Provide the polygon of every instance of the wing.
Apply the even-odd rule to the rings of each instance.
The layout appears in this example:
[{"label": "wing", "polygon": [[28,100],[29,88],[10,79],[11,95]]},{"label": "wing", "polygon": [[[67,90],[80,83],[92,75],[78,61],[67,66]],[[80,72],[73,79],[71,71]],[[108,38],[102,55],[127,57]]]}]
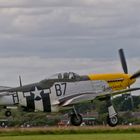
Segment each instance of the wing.
[{"label": "wing", "polygon": [[24,91],[28,90],[27,91],[31,89],[31,87],[35,86],[35,84],[29,84],[31,85],[26,85],[22,87],[18,87],[10,88],[11,87],[7,88],[0,88],[0,93],[3,92],[13,92]]},{"label": "wing", "polygon": [[0,86],[0,90],[7,90],[11,88],[11,87],[4,86]]},{"label": "wing", "polygon": [[0,92],[1,90],[0,95],[1,96],[9,95],[11,93],[7,92],[11,87],[1,86],[0,87]]},{"label": "wing", "polygon": [[9,95],[14,94],[16,92],[27,92],[34,91],[35,87],[39,88],[40,89],[48,89],[53,85],[54,81],[52,80],[46,80],[42,82],[42,81],[39,82],[26,85],[17,87],[12,87],[0,86],[0,96]]},{"label": "wing", "polygon": [[113,96],[126,93],[134,91],[140,90],[140,88],[129,88],[131,89],[127,89],[116,91],[112,92],[114,91],[104,92],[97,92],[99,93],[95,92],[90,92],[86,93],[76,94],[72,96],[66,97],[62,99],[59,100],[60,105],[64,107],[64,106],[68,106],[80,103],[86,101],[90,101],[96,98],[97,99],[102,99],[109,95]]},{"label": "wing", "polygon": [[131,92],[135,91],[140,90],[140,88],[138,87],[134,88],[131,88],[117,91],[109,92],[103,93],[95,98],[100,99],[101,99],[109,95],[113,96],[123,94],[130,92]]},{"label": "wing", "polygon": [[31,91],[36,87],[38,87],[42,89],[48,89],[53,85],[55,81],[51,80],[42,80],[42,81],[35,83],[30,84],[22,86],[16,87],[10,88],[12,87],[4,87],[0,88],[0,93],[3,92],[27,92]]},{"label": "wing", "polygon": [[0,86],[0,96],[12,95],[13,94],[16,92],[27,92],[32,90],[35,86],[39,86],[39,83],[35,83],[27,85],[20,87],[13,87],[15,88],[10,87]]},{"label": "wing", "polygon": [[92,97],[92,101],[96,96],[96,93],[94,92],[85,92],[87,93],[82,93],[78,94],[80,93],[71,96],[65,97],[59,100],[60,105],[63,106],[67,106],[76,104],[90,100],[91,100]]}]

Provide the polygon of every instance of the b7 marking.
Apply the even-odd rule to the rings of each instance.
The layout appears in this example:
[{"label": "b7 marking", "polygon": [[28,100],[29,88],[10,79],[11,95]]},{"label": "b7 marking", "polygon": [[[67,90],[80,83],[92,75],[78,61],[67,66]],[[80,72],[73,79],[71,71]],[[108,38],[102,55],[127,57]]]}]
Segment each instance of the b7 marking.
[{"label": "b7 marking", "polygon": [[66,89],[67,83],[62,83],[58,84],[55,84],[56,95],[59,96],[64,96],[66,93]]}]

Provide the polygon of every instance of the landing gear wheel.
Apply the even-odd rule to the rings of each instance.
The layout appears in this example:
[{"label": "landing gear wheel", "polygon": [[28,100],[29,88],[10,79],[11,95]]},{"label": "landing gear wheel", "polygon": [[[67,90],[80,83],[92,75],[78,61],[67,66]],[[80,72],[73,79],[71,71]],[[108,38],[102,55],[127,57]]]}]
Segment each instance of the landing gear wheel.
[{"label": "landing gear wheel", "polygon": [[75,126],[80,126],[80,124],[81,124],[83,120],[81,115],[79,114],[75,115],[77,114],[72,114],[70,117],[70,123]]},{"label": "landing gear wheel", "polygon": [[116,115],[114,116],[110,118],[109,119],[109,115],[107,118],[107,122],[109,126],[113,127],[117,125],[119,121],[118,118],[118,116]]},{"label": "landing gear wheel", "polygon": [[11,111],[7,110],[5,113],[6,118],[7,117],[10,117],[12,115]]}]

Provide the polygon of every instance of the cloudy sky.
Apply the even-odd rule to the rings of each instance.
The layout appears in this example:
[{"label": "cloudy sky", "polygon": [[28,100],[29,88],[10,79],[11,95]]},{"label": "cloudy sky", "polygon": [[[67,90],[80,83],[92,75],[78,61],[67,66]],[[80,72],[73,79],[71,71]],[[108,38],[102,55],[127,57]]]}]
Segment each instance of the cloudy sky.
[{"label": "cloudy sky", "polygon": [[[122,72],[122,70],[118,55],[118,48],[124,48],[130,73],[133,73],[139,69],[140,69],[140,25],[140,1],[136,0],[63,0],[0,0],[0,85],[13,86],[18,86],[18,75],[21,75],[24,84],[41,80],[56,72],[73,71],[81,74],[94,73]],[[140,86],[140,81],[136,85]]]}]

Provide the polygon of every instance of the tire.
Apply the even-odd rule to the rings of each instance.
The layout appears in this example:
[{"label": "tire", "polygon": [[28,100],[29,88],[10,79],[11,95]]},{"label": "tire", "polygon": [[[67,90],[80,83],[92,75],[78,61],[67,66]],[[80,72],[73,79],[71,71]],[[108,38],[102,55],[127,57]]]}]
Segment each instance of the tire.
[{"label": "tire", "polygon": [[7,117],[10,117],[12,115],[11,111],[7,110],[5,113],[6,118]]},{"label": "tire", "polygon": [[75,115],[77,114],[72,114],[70,117],[70,123],[75,126],[80,126],[83,120],[81,115],[79,114]]},{"label": "tire", "polygon": [[117,115],[114,116],[110,118],[109,119],[109,115],[107,118],[107,122],[109,126],[114,127],[118,124],[119,120]]}]

